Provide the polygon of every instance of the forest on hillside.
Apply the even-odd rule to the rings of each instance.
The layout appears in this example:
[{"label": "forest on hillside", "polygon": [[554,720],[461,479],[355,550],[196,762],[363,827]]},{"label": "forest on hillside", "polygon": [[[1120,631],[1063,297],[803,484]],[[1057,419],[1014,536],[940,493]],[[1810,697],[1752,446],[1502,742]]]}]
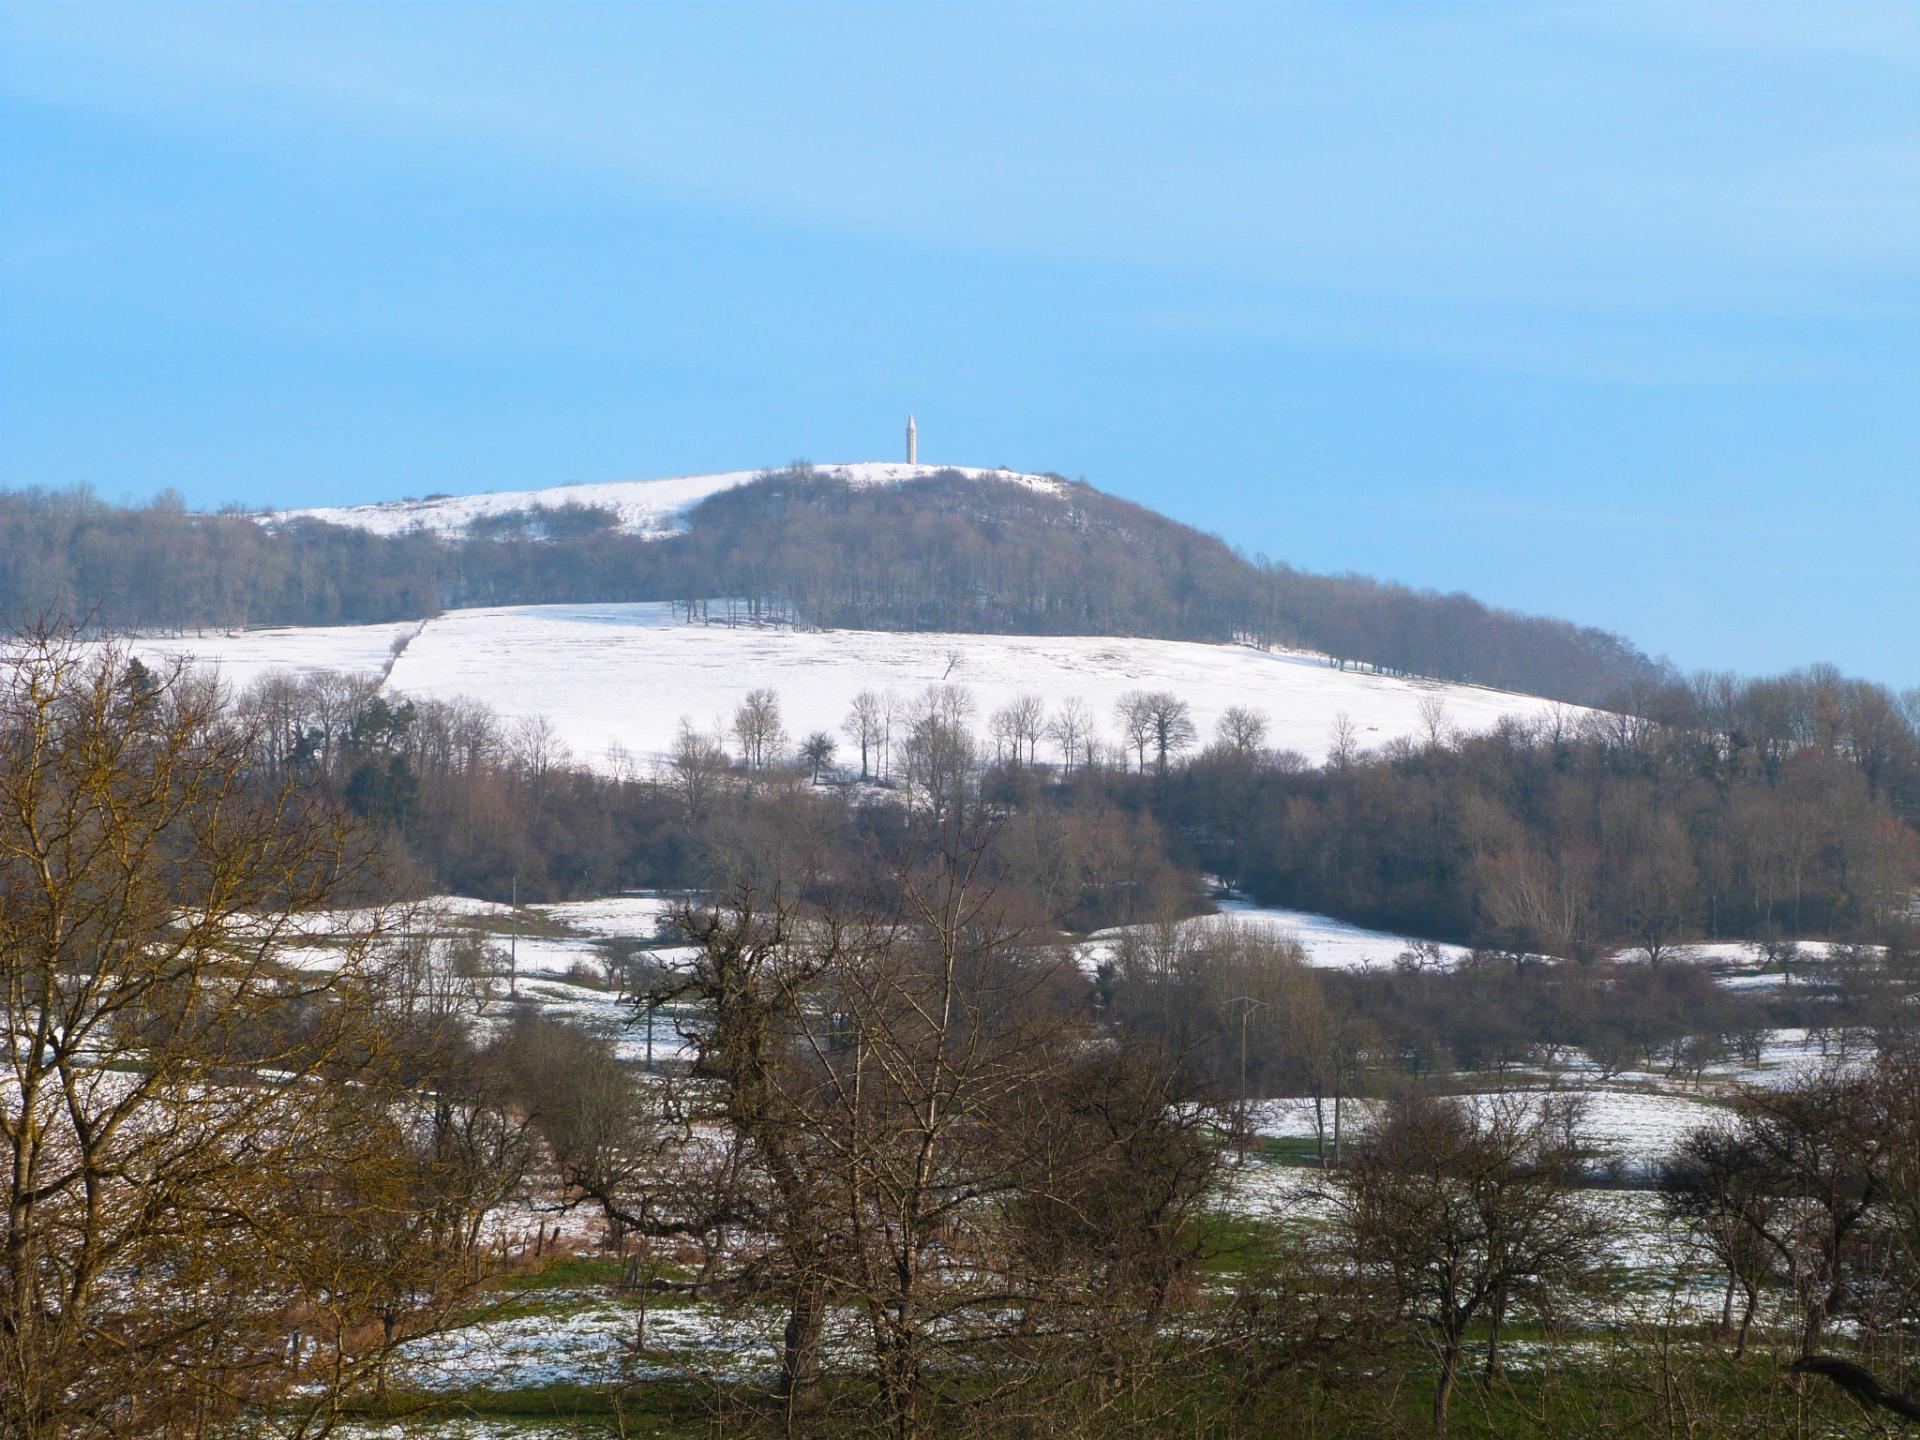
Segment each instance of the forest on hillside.
[{"label": "forest on hillside", "polygon": [[112,507],[86,491],[0,491],[0,613],[19,620],[64,615],[103,630],[165,630],[360,623],[423,617],[453,606],[746,597],[816,626],[1045,634],[1108,634],[1308,648],[1382,671],[1482,684],[1598,704],[1658,679],[1662,670],[1620,637],[1560,620],[1515,615],[1459,594],[1423,592],[1360,577],[1315,575],[1241,555],[1223,541],[1083,485],[1062,483],[1060,495],[949,472],[899,486],[856,488],[796,466],[710,498],[691,512],[684,533],[652,540],[618,533],[612,512],[582,505],[490,517],[457,542],[422,533],[385,537],[304,518],[264,526],[241,512],[192,513],[173,496],[139,507]]}]

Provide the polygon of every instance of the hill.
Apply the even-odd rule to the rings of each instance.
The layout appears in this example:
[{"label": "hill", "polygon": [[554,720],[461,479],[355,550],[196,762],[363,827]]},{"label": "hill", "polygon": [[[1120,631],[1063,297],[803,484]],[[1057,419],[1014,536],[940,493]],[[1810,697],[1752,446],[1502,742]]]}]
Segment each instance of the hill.
[{"label": "hill", "polygon": [[705,730],[723,731],[749,690],[770,687],[780,698],[783,722],[794,741],[814,730],[836,735],[860,691],[893,692],[901,710],[930,684],[963,685],[980,709],[975,721],[985,730],[989,713],[1022,695],[1038,695],[1050,710],[1071,697],[1085,702],[1102,743],[1119,745],[1115,705],[1127,691],[1172,691],[1188,703],[1201,736],[1207,738],[1228,706],[1245,706],[1269,718],[1268,743],[1320,761],[1340,715],[1352,719],[1358,744],[1369,749],[1422,733],[1424,702],[1439,701],[1449,725],[1467,734],[1489,730],[1504,717],[1539,715],[1550,702],[1499,691],[1341,670],[1321,656],[1151,639],[822,631],[772,624],[697,623],[666,603],[453,610],[423,624],[276,630],[182,641],[146,640],[138,646],[149,658],[183,653],[219,666],[229,682],[244,687],[273,669],[387,671],[387,689],[418,699],[478,698],[509,721],[545,717],[577,759],[602,767],[622,753],[644,761],[665,756],[684,717]]},{"label": "hill", "polygon": [[1305,649],[1375,671],[1534,693],[1583,704],[1606,703],[1663,672],[1622,638],[1592,628],[1499,610],[1461,594],[1426,593],[1357,576],[1318,576],[1241,554],[1224,541],[1076,480],[1011,471],[865,463],[396,501],[387,504],[264,514],[190,512],[175,498],[136,508],[108,506],[87,492],[0,492],[0,611],[19,618],[55,612],[130,631],[357,624],[429,618],[444,609],[536,604],[692,601],[724,594],[805,625],[894,631],[1137,637]]}]

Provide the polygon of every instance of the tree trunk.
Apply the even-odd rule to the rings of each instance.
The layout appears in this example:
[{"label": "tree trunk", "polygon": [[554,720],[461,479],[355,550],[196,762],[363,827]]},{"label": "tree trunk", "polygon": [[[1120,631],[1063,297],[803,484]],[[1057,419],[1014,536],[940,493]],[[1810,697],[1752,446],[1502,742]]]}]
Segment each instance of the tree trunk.
[{"label": "tree trunk", "polygon": [[1457,1377],[1458,1363],[1458,1342],[1450,1342],[1441,1349],[1441,1370],[1435,1393],[1433,1408],[1433,1428],[1435,1436],[1446,1436],[1448,1429],[1450,1401]]},{"label": "tree trunk", "polygon": [[795,1291],[783,1337],[781,1374],[777,1392],[786,1412],[788,1433],[801,1433],[795,1429],[795,1420],[815,1408],[820,1400],[820,1353],[825,1314],[825,1298],[822,1286],[816,1279],[802,1278]]}]

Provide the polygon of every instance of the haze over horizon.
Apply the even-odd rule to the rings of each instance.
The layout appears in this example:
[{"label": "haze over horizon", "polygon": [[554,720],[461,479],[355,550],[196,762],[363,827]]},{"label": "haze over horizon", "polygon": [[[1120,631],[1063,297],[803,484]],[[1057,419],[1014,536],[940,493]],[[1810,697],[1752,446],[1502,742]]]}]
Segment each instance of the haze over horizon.
[{"label": "haze over horizon", "polygon": [[0,15],[0,486],[91,484],[110,499],[179,489],[191,503],[300,506],[898,456],[907,412],[919,415],[922,461],[1064,472],[1307,570],[1361,572],[1611,628],[1680,665],[1771,671],[1822,659],[1894,685],[1920,684],[1920,485],[1920,10],[1904,6],[852,7],[82,7],[11,4]]}]

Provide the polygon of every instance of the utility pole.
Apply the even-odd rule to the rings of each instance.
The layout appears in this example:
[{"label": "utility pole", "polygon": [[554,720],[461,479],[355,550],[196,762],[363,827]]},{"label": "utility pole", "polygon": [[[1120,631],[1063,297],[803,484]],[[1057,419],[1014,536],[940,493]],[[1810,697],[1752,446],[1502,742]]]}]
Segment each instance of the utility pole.
[{"label": "utility pole", "polygon": [[517,929],[519,921],[517,872],[513,877],[511,890],[514,928],[510,933],[510,998],[517,998]]},{"label": "utility pole", "polygon": [[1251,1014],[1256,1008],[1264,1008],[1267,1003],[1245,995],[1228,1000],[1225,1004],[1241,1006],[1239,1030],[1239,1112],[1236,1126],[1238,1145],[1238,1162],[1242,1165],[1246,1164],[1251,1132],[1250,1103],[1248,1073],[1248,1027]]}]

